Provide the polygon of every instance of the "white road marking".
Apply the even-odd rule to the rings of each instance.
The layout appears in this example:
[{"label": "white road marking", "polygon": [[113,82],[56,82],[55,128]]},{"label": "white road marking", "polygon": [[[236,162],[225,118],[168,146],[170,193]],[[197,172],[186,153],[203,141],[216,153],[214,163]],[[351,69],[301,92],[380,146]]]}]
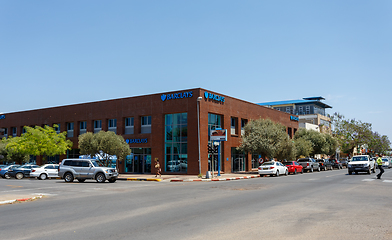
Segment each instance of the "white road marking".
[{"label": "white road marking", "polygon": [[374,179],[363,179],[362,181],[368,182],[376,180]]}]

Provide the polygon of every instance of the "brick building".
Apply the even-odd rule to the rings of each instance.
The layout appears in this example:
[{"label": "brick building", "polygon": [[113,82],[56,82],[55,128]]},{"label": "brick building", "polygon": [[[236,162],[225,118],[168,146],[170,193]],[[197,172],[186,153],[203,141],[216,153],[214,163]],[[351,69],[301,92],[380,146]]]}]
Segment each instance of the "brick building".
[{"label": "brick building", "polygon": [[[2,137],[19,136],[23,133],[23,126],[37,126],[59,124],[59,132],[67,131],[67,136],[73,143],[73,149],[68,151],[66,155],[50,158],[51,161],[57,162],[62,159],[72,157],[79,157],[78,136],[86,132],[112,131],[124,137],[132,150],[132,154],[122,161],[116,161],[120,172],[139,173],[149,173],[154,171],[151,167],[152,159],[158,158],[164,174],[190,174],[194,175],[200,172],[204,174],[214,166],[215,172],[219,165],[222,173],[248,171],[258,167],[258,155],[240,152],[235,149],[240,143],[241,133],[244,126],[251,119],[267,118],[285,125],[287,133],[292,137],[298,127],[298,116],[294,115],[199,88],[133,97],[64,106],[9,113],[0,116],[0,126]],[[210,141],[210,131],[217,128],[227,129],[227,141],[221,143],[219,159],[208,153],[208,145]],[[42,164],[42,158],[37,155],[35,159],[38,164]],[[198,128],[198,119],[200,119],[200,128]],[[199,150],[201,158],[199,166]],[[211,159],[216,159],[213,165]]]}]

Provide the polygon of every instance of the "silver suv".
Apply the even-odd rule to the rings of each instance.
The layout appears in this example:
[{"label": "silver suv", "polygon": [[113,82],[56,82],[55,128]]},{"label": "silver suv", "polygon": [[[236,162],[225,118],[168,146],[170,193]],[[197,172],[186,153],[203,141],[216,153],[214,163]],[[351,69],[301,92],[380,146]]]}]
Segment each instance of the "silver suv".
[{"label": "silver suv", "polygon": [[118,176],[118,173],[115,168],[104,167],[101,162],[93,159],[64,159],[59,166],[58,175],[67,182],[73,182],[74,179],[76,179],[80,182],[84,182],[87,179],[95,179],[98,183],[102,183],[107,180],[111,183],[115,182]]}]

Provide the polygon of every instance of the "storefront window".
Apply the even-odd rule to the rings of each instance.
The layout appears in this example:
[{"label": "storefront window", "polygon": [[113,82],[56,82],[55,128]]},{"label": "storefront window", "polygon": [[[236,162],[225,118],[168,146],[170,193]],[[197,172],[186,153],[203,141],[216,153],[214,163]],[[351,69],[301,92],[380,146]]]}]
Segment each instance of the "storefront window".
[{"label": "storefront window", "polygon": [[125,160],[125,172],[140,173],[151,173],[151,148],[131,148],[131,155],[128,155]]},{"label": "storefront window", "polygon": [[167,114],[165,117],[165,172],[187,172],[187,159],[188,161],[187,152],[187,113],[179,113],[175,114]]},{"label": "storefront window", "polygon": [[[221,162],[222,156],[222,150],[224,149],[223,144],[225,143],[221,142],[220,153],[218,154],[219,153],[208,154],[208,169],[210,172],[213,168],[215,170],[213,171],[218,171],[218,166],[220,165],[222,169],[222,160]],[[211,134],[211,130],[222,128],[222,117],[223,116],[210,113],[208,115],[208,135],[209,145],[211,145],[210,134]],[[218,156],[220,156],[220,159],[218,159]]]}]

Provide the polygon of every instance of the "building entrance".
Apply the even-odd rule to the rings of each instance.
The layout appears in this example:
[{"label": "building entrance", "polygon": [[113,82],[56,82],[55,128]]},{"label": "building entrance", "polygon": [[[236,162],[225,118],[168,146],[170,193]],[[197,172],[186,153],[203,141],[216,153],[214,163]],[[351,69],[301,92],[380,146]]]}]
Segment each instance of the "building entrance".
[{"label": "building entrance", "polygon": [[124,167],[125,172],[134,173],[151,173],[151,148],[131,148],[131,155],[126,156],[125,165],[125,169]]},{"label": "building entrance", "polygon": [[235,149],[237,148],[232,148],[232,152],[231,156],[232,160],[232,172],[242,172],[246,170],[246,162],[245,153],[241,152],[237,150]]}]

